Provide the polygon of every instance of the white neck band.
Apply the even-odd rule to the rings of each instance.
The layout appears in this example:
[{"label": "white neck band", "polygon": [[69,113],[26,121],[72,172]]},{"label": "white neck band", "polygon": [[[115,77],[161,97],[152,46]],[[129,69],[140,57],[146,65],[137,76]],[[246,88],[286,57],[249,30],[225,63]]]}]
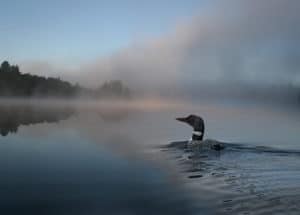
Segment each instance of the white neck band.
[{"label": "white neck band", "polygon": [[193,135],[198,136],[202,136],[202,132],[198,131],[193,131]]}]

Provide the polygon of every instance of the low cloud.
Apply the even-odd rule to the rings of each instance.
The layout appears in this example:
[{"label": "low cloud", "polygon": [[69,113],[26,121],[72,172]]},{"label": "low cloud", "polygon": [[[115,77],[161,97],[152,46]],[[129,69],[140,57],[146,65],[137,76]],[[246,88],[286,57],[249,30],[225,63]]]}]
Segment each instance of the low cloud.
[{"label": "low cloud", "polygon": [[227,1],[213,1],[205,7],[199,10],[199,13],[189,20],[185,20],[177,24],[173,30],[157,38],[152,38],[132,45],[109,56],[102,57],[72,69],[65,67],[53,66],[48,64],[37,66],[33,62],[22,65],[25,71],[37,73],[42,71],[64,77],[74,82],[78,82],[89,86],[96,86],[109,79],[122,79],[131,86],[146,90],[175,88],[182,89],[187,85],[226,83],[246,83],[250,85],[300,85],[300,25],[300,1],[296,0],[229,0]]}]

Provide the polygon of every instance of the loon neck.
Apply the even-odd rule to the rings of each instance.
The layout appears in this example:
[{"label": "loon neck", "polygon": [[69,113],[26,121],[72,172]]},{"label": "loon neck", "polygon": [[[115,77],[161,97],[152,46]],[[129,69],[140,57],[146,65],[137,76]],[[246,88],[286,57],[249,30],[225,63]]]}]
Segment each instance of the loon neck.
[{"label": "loon neck", "polygon": [[202,140],[203,140],[203,134],[204,136],[203,132],[194,130],[192,134],[192,140],[199,140],[197,141]]}]

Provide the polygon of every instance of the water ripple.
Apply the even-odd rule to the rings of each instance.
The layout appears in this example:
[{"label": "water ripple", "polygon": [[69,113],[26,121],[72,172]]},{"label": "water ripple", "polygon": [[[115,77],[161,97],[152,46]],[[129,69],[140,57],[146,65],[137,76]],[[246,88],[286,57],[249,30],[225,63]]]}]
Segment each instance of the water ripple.
[{"label": "water ripple", "polygon": [[199,147],[187,147],[187,141],[180,142],[174,142],[163,148],[165,152],[170,160],[175,162],[179,169],[181,174],[186,181],[186,186],[192,189],[196,196],[201,200],[210,202],[210,207],[215,209],[217,214],[300,214],[300,151],[294,150],[286,150],[260,146],[254,146],[243,144],[224,143],[226,149],[220,152]]}]

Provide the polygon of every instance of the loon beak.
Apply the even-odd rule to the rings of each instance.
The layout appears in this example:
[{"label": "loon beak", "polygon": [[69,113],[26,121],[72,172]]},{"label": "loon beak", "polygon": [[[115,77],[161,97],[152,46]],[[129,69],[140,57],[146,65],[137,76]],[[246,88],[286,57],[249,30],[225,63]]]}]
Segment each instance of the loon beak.
[{"label": "loon beak", "polygon": [[175,119],[181,122],[185,122],[186,124],[187,120],[186,118],[177,118]]}]

